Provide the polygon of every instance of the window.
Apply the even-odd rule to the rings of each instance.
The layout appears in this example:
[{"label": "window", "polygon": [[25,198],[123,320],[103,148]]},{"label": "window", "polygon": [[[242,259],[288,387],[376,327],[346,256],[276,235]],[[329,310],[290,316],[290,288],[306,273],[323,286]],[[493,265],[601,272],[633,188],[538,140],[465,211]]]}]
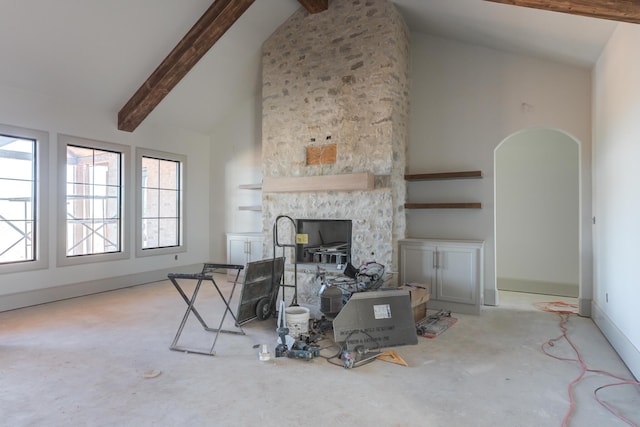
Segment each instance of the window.
[{"label": "window", "polygon": [[33,261],[35,257],[35,211],[36,163],[35,159],[36,151],[36,140],[0,134],[0,235],[2,239],[0,246],[0,262],[5,263],[27,261]]},{"label": "window", "polygon": [[141,187],[142,207],[141,225],[142,233],[141,245],[143,250],[158,248],[179,246],[180,240],[180,202],[181,198],[180,185],[180,162],[172,160],[166,160],[152,157],[142,156],[141,160],[142,174],[142,183]]},{"label": "window", "polygon": [[[125,258],[127,254],[126,243],[123,238],[125,229],[123,220],[124,204],[124,172],[126,168],[127,148],[123,146],[61,135],[61,157],[65,164],[61,169],[64,175],[64,213],[62,211],[64,236],[58,239],[64,244],[63,257],[59,256],[59,260],[66,259],[62,264]],[[70,261],[75,258],[84,260]]]},{"label": "window", "polygon": [[186,162],[185,156],[144,149],[137,149],[137,162],[138,198],[137,256],[142,256],[181,252],[185,250],[183,239],[184,230],[183,211],[183,188],[184,184],[183,169]]},{"label": "window", "polygon": [[48,267],[47,250],[48,243],[46,221],[47,211],[46,188],[42,190],[40,183],[47,172],[46,168],[48,136],[45,132],[0,125],[0,273],[13,272]]}]

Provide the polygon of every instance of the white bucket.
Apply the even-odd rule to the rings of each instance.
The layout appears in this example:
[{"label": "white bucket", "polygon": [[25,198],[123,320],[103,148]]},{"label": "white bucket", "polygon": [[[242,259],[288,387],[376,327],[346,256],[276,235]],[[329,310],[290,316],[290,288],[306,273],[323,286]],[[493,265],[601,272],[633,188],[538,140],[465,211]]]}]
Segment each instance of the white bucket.
[{"label": "white bucket", "polygon": [[285,308],[285,314],[286,326],[289,330],[289,335],[295,339],[299,339],[300,335],[308,333],[308,329],[310,316],[310,311],[308,308],[299,306],[294,306]]}]

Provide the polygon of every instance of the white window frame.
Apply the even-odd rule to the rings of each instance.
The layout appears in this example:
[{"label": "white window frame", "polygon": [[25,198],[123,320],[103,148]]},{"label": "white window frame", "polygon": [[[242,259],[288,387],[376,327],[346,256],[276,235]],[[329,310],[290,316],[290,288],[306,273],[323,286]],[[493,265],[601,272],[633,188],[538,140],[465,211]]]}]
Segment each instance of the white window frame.
[{"label": "white window frame", "polygon": [[[130,235],[129,214],[129,205],[130,172],[130,147],[124,145],[61,134],[58,134],[58,216],[57,221],[58,225],[57,246],[57,266],[63,266],[80,265],[99,262],[104,262],[127,259],[130,257],[130,239],[126,238]],[[120,153],[121,157],[120,171],[121,175],[121,211],[120,248],[119,252],[92,254],[77,256],[67,256],[67,196],[66,192],[67,170],[67,145],[83,147]]]},{"label": "white window frame", "polygon": [[35,247],[34,260],[0,264],[0,274],[28,271],[49,268],[49,195],[50,191],[49,180],[49,132],[8,125],[0,124],[0,133],[17,137],[36,141],[35,198],[34,203],[36,204],[34,229],[35,233]]},{"label": "white window frame", "polygon": [[[187,157],[184,155],[137,147],[136,150],[136,251],[136,257],[144,257],[162,255],[183,253],[187,251],[186,238],[186,191],[187,185],[186,181],[187,161]],[[143,199],[142,194],[142,157],[158,158],[162,160],[175,161],[180,163],[180,203],[179,245],[170,247],[152,248],[143,249],[142,244],[142,222],[143,210],[142,203]]]}]

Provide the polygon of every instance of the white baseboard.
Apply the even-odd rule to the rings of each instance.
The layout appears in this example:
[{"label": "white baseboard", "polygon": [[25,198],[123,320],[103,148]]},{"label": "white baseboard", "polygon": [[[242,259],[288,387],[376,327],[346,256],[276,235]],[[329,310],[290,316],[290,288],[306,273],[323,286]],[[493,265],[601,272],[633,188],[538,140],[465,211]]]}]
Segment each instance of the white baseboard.
[{"label": "white baseboard", "polygon": [[167,273],[189,273],[201,271],[202,263],[189,266],[175,267],[168,269],[158,270],[108,278],[53,287],[5,295],[0,296],[0,312],[36,305],[108,291],[159,281],[167,279]]},{"label": "white baseboard", "polygon": [[508,291],[534,293],[538,294],[553,295],[571,297],[578,297],[579,293],[579,287],[577,283],[565,283],[549,282],[530,280],[509,278],[499,277],[497,280],[498,289]]},{"label": "white baseboard", "polygon": [[483,289],[484,293],[484,299],[483,303],[484,305],[493,306],[497,306],[499,303],[498,297],[498,293],[497,289]]},{"label": "white baseboard", "polygon": [[593,302],[592,299],[579,298],[578,301],[578,314],[583,317],[592,317],[592,306]]},{"label": "white baseboard", "polygon": [[618,328],[605,313],[598,306],[594,301],[592,304],[592,319],[630,370],[636,379],[640,379],[640,352]]},{"label": "white baseboard", "polygon": [[427,309],[444,310],[448,310],[454,313],[474,315],[479,315],[481,309],[479,304],[474,305],[461,303],[455,303],[447,301],[442,301],[430,299],[427,303]]}]

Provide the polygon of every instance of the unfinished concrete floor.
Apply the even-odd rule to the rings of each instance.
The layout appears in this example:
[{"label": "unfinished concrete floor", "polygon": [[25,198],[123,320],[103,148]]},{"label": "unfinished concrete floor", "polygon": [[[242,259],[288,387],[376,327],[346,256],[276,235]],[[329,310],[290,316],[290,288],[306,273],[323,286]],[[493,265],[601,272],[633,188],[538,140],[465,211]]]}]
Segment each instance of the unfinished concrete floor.
[{"label": "unfinished concrete floor", "polygon": [[[560,426],[569,408],[568,385],[582,372],[576,363],[557,360],[542,353],[541,344],[560,335],[558,314],[541,311],[532,305],[537,301],[558,301],[557,297],[502,292],[500,307],[484,307],[480,316],[456,315],[458,323],[435,339],[420,338],[418,345],[394,348],[410,367],[379,361],[347,370],[320,358],[310,362],[280,358],[261,363],[255,345],[267,343],[272,353],[276,342],[275,320],[254,321],[244,326],[245,336],[221,335],[216,345],[216,357],[170,351],[169,347],[186,307],[169,280],[106,293],[0,313],[0,426],[357,426]],[[633,377],[590,319],[571,315],[567,330],[589,368],[605,370],[628,379]],[[616,380],[589,372],[575,389],[576,406],[569,426],[626,426],[593,399],[593,389]],[[640,392],[632,386],[604,388],[598,395],[638,425],[640,421]],[[215,296],[213,288],[205,284],[198,310],[215,325],[222,311],[222,304]],[[213,334],[204,332],[198,323],[190,320],[180,344],[210,347]],[[563,357],[574,357],[566,343],[559,343],[553,348]]]}]

